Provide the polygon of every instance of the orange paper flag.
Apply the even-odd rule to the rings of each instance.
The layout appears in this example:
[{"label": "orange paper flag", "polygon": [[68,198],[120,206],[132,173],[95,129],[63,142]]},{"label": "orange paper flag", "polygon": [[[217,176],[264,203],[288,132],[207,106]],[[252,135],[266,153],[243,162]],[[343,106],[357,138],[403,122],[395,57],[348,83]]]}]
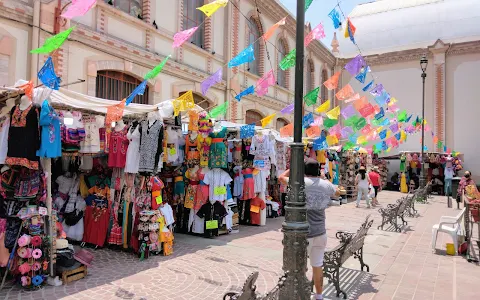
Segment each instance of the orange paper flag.
[{"label": "orange paper flag", "polygon": [[289,124],[279,129],[281,137],[288,137],[293,136],[294,125],[293,124]]},{"label": "orange paper flag", "polygon": [[266,33],[262,36],[265,41],[266,41],[271,38],[275,31],[278,27],[286,24],[286,17],[285,17],[278,22],[269,28]]},{"label": "orange paper flag", "polygon": [[336,96],[338,100],[345,100],[353,96],[354,95],[354,91],[352,87],[348,84],[342,88],[339,92],[337,92]]},{"label": "orange paper flag", "polygon": [[357,100],[360,99],[360,95],[361,94],[357,93],[355,94],[351,97],[348,99],[343,101],[346,103],[352,102]]},{"label": "orange paper flag", "polygon": [[124,109],[126,103],[126,99],[124,99],[118,104],[116,104],[108,107],[105,120],[105,124],[108,126],[114,122],[121,120],[123,115]]},{"label": "orange paper flag", "polygon": [[336,73],[328,79],[328,80],[323,83],[325,87],[329,90],[331,90],[337,88],[339,80],[340,74],[341,76],[341,71],[339,71]]},{"label": "orange paper flag", "polygon": [[310,138],[320,136],[321,132],[320,127],[316,126],[312,126],[305,130],[307,137],[309,137]]},{"label": "orange paper flag", "polygon": [[330,146],[332,146],[338,143],[339,142],[337,136],[333,135],[330,135],[326,137],[327,144]]},{"label": "orange paper flag", "polygon": [[24,90],[26,96],[30,98],[31,101],[33,97],[34,86],[32,81],[27,82],[29,83],[23,85],[19,87],[20,89]]},{"label": "orange paper flag", "polygon": [[367,103],[368,105],[368,101],[366,97],[367,96],[362,96],[362,97],[354,102],[353,103],[354,106],[357,111],[360,111],[362,107],[366,105]]}]

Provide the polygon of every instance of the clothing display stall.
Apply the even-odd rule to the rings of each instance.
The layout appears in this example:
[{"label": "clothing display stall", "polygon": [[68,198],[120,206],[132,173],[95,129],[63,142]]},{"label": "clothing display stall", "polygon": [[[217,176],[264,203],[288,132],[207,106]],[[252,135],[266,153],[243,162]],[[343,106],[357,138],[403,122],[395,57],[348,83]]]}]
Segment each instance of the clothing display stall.
[{"label": "clothing display stall", "polygon": [[372,157],[365,151],[348,150],[342,152],[341,156],[340,171],[340,181],[341,185],[345,188],[347,197],[350,198],[356,198],[357,196],[355,181],[356,176],[360,167],[363,166],[368,169],[372,166]]}]

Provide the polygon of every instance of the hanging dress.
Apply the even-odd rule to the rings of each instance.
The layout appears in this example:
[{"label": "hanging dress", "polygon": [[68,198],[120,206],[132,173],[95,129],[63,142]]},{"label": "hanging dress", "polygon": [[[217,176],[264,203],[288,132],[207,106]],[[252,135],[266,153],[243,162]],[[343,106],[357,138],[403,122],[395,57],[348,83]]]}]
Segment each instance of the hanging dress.
[{"label": "hanging dress", "polygon": [[40,114],[39,124],[42,128],[41,133],[41,146],[37,154],[39,157],[56,158],[62,156],[61,147],[61,141],[60,122],[58,114],[55,111],[50,105],[47,100],[44,100]]},{"label": "hanging dress", "polygon": [[199,135],[197,139],[198,143],[198,147],[200,155],[200,166],[203,167],[208,167],[209,165],[209,158],[210,146],[212,142],[212,138],[210,137],[205,137],[201,135]]},{"label": "hanging dress", "polygon": [[241,200],[246,200],[251,199],[255,197],[255,187],[253,175],[253,170],[250,168],[248,168],[244,170],[243,169],[242,173],[244,177],[243,190],[243,194]]},{"label": "hanging dress", "polygon": [[400,172],[405,172],[406,158],[406,157],[403,153],[400,158]]},{"label": "hanging dress", "polygon": [[198,165],[200,161],[200,154],[199,152],[197,138],[198,140],[199,135],[195,135],[197,136],[192,140],[192,135],[191,133],[187,135],[185,143],[186,143],[185,148],[186,146],[185,152],[186,150],[186,163],[189,165]]},{"label": "hanging dress", "polygon": [[132,128],[128,131],[127,136],[129,143],[127,151],[125,169],[124,168],[125,173],[130,173],[134,174],[138,173],[140,156],[139,154],[140,144],[140,133],[139,129],[141,125],[139,124],[134,128]]},{"label": "hanging dress", "polygon": [[227,148],[224,141],[227,132],[227,128],[223,127],[219,132],[212,132],[210,135],[211,139],[212,137],[209,155],[209,168],[213,169],[214,168],[228,168],[227,152]]},{"label": "hanging dress", "polygon": [[405,173],[402,173],[400,183],[400,192],[404,193],[408,193],[408,188],[406,180],[406,176]]},{"label": "hanging dress", "polygon": [[163,151],[163,126],[161,122],[157,120],[150,126],[148,119],[142,122],[142,130],[140,147],[139,156],[140,154],[139,165],[139,172],[153,173],[157,167],[160,155]]},{"label": "hanging dress", "polygon": [[195,200],[197,196],[197,191],[199,184],[199,178],[198,173],[194,171],[196,170],[193,168],[191,168],[186,171],[185,176],[189,180],[189,184],[187,185],[185,198],[184,207],[190,209],[194,207]]},{"label": "hanging dress", "polygon": [[179,135],[176,131],[171,128],[167,128],[167,151],[166,156],[167,154],[167,162],[170,163],[174,163],[178,161],[179,155]]},{"label": "hanging dress", "polygon": [[12,107],[10,121],[11,119],[8,138],[8,149],[7,156],[5,160],[5,164],[22,166],[30,169],[37,170],[39,169],[39,158],[37,155],[37,151],[40,147],[40,132],[38,123],[39,113],[39,108],[32,105],[22,111],[18,105]]},{"label": "hanging dress", "polygon": [[206,174],[203,174],[200,168],[197,172],[197,173],[199,180],[199,185],[197,189],[197,194],[196,198],[194,202],[194,208],[195,210],[199,210],[203,204],[207,203],[209,198],[209,186],[203,181],[205,177]]},{"label": "hanging dress", "polygon": [[129,129],[126,125],[121,131],[113,130],[110,136],[109,150],[108,161],[108,166],[112,168],[124,168],[126,163],[127,151],[129,145],[129,141],[127,137],[127,133]]}]

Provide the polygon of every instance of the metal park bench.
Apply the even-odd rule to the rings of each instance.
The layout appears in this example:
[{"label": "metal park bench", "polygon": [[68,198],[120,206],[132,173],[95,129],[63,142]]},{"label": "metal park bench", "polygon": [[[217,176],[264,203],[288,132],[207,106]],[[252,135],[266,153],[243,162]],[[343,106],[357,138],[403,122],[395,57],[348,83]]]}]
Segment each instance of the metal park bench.
[{"label": "metal park bench", "polygon": [[277,284],[267,295],[261,296],[257,294],[256,289],[255,283],[258,278],[259,272],[253,272],[247,279],[242,289],[239,293],[233,292],[229,292],[224,295],[223,300],[278,300],[279,298],[280,289],[283,287],[287,274],[283,275],[279,280]]},{"label": "metal park bench", "polygon": [[382,217],[382,223],[377,228],[383,230],[384,225],[388,223],[394,226],[396,231],[401,232],[402,226],[398,225],[398,218],[401,218],[403,225],[409,224],[404,220],[405,215],[408,210],[408,205],[410,201],[415,201],[407,198],[403,198],[396,201],[398,202],[394,204],[388,204],[386,208],[380,208],[379,211]]},{"label": "metal park bench", "polygon": [[425,187],[421,189],[417,189],[418,193],[416,193],[416,195],[415,200],[420,202],[427,203],[428,203],[428,198],[432,196],[430,195],[431,191],[432,183],[430,182],[428,182]]},{"label": "metal park bench", "polygon": [[325,252],[323,269],[324,273],[324,276],[328,278],[330,283],[333,283],[336,289],[336,296],[339,297],[342,293],[345,299],[347,298],[347,294],[340,289],[340,267],[344,264],[346,260],[352,256],[360,261],[362,272],[365,266],[368,273],[369,271],[369,266],[363,262],[363,249],[365,238],[371,225],[372,227],[373,220],[370,220],[370,216],[369,214],[356,233],[342,231],[336,232],[336,238],[340,240],[340,244],[333,249]]}]

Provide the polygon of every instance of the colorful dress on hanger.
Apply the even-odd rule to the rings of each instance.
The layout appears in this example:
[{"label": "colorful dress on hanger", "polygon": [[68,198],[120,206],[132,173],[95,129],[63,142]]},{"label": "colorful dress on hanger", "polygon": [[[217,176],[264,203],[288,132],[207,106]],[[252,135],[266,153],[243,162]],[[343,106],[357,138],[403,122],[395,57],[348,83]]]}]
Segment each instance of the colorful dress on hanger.
[{"label": "colorful dress on hanger", "polygon": [[198,147],[200,155],[200,166],[203,167],[208,167],[209,165],[209,157],[210,147],[212,142],[212,138],[210,137],[205,137],[201,135],[199,135],[197,139],[198,143]]},{"label": "colorful dress on hanger", "polygon": [[[101,151],[100,128],[104,127],[104,117],[96,116],[88,122],[83,123],[85,134],[84,140],[80,142],[80,148],[79,153],[97,153]],[[104,149],[107,154],[108,150]]]},{"label": "colorful dress on hanger", "polygon": [[127,135],[129,128],[125,125],[124,128],[119,131],[113,130],[110,136],[109,150],[108,161],[108,166],[112,168],[124,168],[126,163],[127,154],[127,150],[129,145],[129,138],[128,140]]},{"label": "colorful dress on hanger", "polygon": [[200,156],[197,138],[198,140],[199,135],[197,135],[192,141],[192,133],[188,134],[186,138],[185,144],[186,150],[185,148],[186,154],[186,163],[189,165],[198,165],[200,161]]},{"label": "colorful dress on hanger", "polygon": [[400,158],[400,172],[405,172],[406,158],[405,154],[402,154]]},{"label": "colorful dress on hanger", "polygon": [[269,158],[276,163],[275,154],[272,143],[269,136],[262,135],[264,136],[255,135],[252,140],[252,143],[250,149],[250,154],[254,154],[253,164],[255,168],[262,170],[271,170],[271,163]]},{"label": "colorful dress on hanger", "polygon": [[59,117],[55,110],[51,107],[47,100],[44,100],[40,114],[39,124],[42,128],[41,132],[41,146],[37,153],[38,157],[56,158],[62,156],[61,145],[61,141],[60,122]]},{"label": "colorful dress on hanger", "polygon": [[229,174],[220,168],[210,169],[210,170],[204,177],[203,182],[209,185],[209,201],[212,203],[216,201],[223,201],[227,200],[227,186],[232,180]]},{"label": "colorful dress on hanger", "polygon": [[209,196],[209,185],[204,182],[205,174],[202,173],[201,169],[197,170],[197,175],[199,179],[199,185],[197,189],[197,193],[196,198],[194,204],[194,209],[196,210],[200,209],[202,205],[208,202]]},{"label": "colorful dress on hanger", "polygon": [[233,144],[233,163],[237,166],[241,166],[242,164],[242,142],[240,141],[235,141]]},{"label": "colorful dress on hanger", "polygon": [[0,118],[0,164],[5,164],[5,160],[7,155],[8,147],[8,138],[10,123],[10,117],[8,114]]},{"label": "colorful dress on hanger", "polygon": [[185,173],[185,177],[190,180],[188,186],[187,184],[185,199],[184,203],[184,207],[187,208],[192,209],[194,206],[195,200],[197,196],[197,191],[199,184],[199,178],[198,173],[194,171],[196,170],[193,168],[189,168]]},{"label": "colorful dress on hanger", "polygon": [[182,204],[184,203],[185,189],[185,180],[183,175],[181,171],[174,178],[174,205],[177,204]]},{"label": "colorful dress on hanger", "polygon": [[406,177],[405,173],[402,173],[400,183],[400,192],[404,193],[408,193],[408,189]]},{"label": "colorful dress on hanger", "polygon": [[39,169],[39,158],[37,155],[37,151],[40,147],[40,139],[38,123],[39,112],[39,108],[31,104],[29,107],[22,111],[18,104],[11,109],[10,125],[8,139],[8,149],[7,156],[5,160],[5,164],[22,166],[30,169],[37,170]]},{"label": "colorful dress on hanger", "polygon": [[242,171],[242,173],[244,178],[243,189],[243,194],[241,200],[246,200],[251,199],[255,197],[255,187],[253,175],[253,169],[249,168],[248,168]]},{"label": "colorful dress on hanger", "polygon": [[219,132],[213,132],[209,135],[212,139],[212,143],[210,147],[209,158],[209,168],[228,168],[227,152],[227,148],[224,141],[226,137],[227,132],[227,128],[223,127]]},{"label": "colorful dress on hanger", "polygon": [[142,121],[142,129],[140,149],[139,172],[153,173],[157,167],[160,155],[163,151],[162,145],[163,143],[163,126],[161,122],[157,120],[151,125],[148,120],[144,120],[146,121]]},{"label": "colorful dress on hanger", "polygon": [[127,134],[127,138],[129,141],[129,143],[127,151],[125,169],[124,168],[125,173],[130,173],[134,174],[138,173],[140,156],[139,154],[140,144],[140,133],[139,129],[141,125],[139,123],[137,126],[130,128]]}]

